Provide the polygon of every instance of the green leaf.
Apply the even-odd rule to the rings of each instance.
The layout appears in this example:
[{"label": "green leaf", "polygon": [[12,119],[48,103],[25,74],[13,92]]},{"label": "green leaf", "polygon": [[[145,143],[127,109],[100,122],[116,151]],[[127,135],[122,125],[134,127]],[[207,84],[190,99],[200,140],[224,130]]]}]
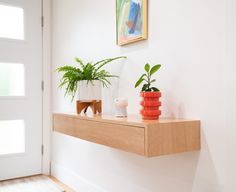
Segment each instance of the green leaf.
[{"label": "green leaf", "polygon": [[159,92],[161,90],[157,89],[159,88],[153,87],[150,89],[153,90],[155,92]]},{"label": "green leaf", "polygon": [[[124,58],[124,59],[128,57],[124,56],[121,56],[119,57],[111,58],[102,60],[97,62],[94,64],[94,68],[96,68],[94,71],[95,75],[102,67],[105,67],[103,66],[113,61]],[[95,67],[96,65],[97,67],[98,68]]]},{"label": "green leaf", "polygon": [[153,81],[152,79],[150,83],[152,83],[156,82],[156,79],[153,79]]},{"label": "green leaf", "polygon": [[136,82],[135,87],[136,89],[144,80],[142,76],[141,76],[139,80]]},{"label": "green leaf", "polygon": [[142,88],[142,92],[146,91],[148,88],[149,84],[144,84]]},{"label": "green leaf", "polygon": [[160,64],[156,64],[158,65],[153,66],[150,72],[150,76],[151,76],[160,69],[161,65]]},{"label": "green leaf", "polygon": [[76,68],[72,66],[66,66],[68,65],[64,66],[63,66],[56,69],[56,71],[60,72],[71,71],[75,70]]},{"label": "green leaf", "polygon": [[150,65],[147,63],[144,68],[145,68],[145,71],[149,74],[150,69]]},{"label": "green leaf", "polygon": [[95,63],[94,66],[95,66],[101,63],[105,63],[105,64],[110,62],[116,60],[123,58],[124,58],[124,59],[128,57],[124,56],[121,56],[119,57],[112,58],[106,59],[104,59]]},{"label": "green leaf", "polygon": [[142,78],[147,75],[146,74],[142,74],[142,75],[137,82],[136,81],[135,88],[136,88],[146,79]]},{"label": "green leaf", "polygon": [[75,59],[76,63],[77,61],[81,66],[83,69],[84,67],[85,66],[83,62],[80,58],[76,57]]}]

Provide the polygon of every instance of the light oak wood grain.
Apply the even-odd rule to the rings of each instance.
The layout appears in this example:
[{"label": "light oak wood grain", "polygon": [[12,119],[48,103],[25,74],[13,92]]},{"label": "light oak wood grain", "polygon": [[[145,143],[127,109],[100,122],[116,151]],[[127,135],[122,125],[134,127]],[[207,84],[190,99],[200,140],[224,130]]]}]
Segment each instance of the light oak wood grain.
[{"label": "light oak wood grain", "polygon": [[130,152],[136,153],[144,156],[144,128],[117,124],[106,122],[90,121],[87,119],[75,118],[66,116],[54,115],[53,122],[54,120],[54,131],[55,131],[79,138],[85,140],[111,147],[119,149]]},{"label": "light oak wood grain", "polygon": [[157,124],[152,124],[147,126],[145,134],[146,135],[145,150],[145,155],[149,157],[178,153],[191,151],[200,150],[200,122],[198,121],[186,121],[184,122],[177,122]]},{"label": "light oak wood grain", "polygon": [[73,192],[70,188],[59,181],[53,177],[40,174],[41,175],[36,175],[24,177],[2,181],[0,183],[0,191],[3,192],[30,192],[28,191],[37,192]]},{"label": "light oak wood grain", "polygon": [[67,185],[66,185],[60,181],[56,178],[52,176],[47,176],[53,181],[65,191],[62,192],[76,192],[74,190]]},{"label": "light oak wood grain", "polygon": [[179,119],[159,119],[158,121],[142,120],[141,117],[135,115],[124,118],[119,118],[109,115],[87,115],[67,114],[53,113],[53,129],[58,132],[79,138],[88,141],[126,151],[149,157],[192,151],[200,150],[200,121]]},{"label": "light oak wood grain", "polygon": [[116,117],[113,115],[101,114],[103,115],[95,115],[91,113],[87,114],[66,113],[55,113],[57,112],[53,113],[54,117],[56,115],[62,116],[75,118],[85,120],[102,122],[106,122],[123,125],[127,125],[140,127],[144,127],[147,125],[161,123],[165,123],[184,122],[190,122],[194,120],[183,119],[165,118],[161,118],[158,120],[143,120],[141,116],[137,115],[128,115],[128,117]]}]

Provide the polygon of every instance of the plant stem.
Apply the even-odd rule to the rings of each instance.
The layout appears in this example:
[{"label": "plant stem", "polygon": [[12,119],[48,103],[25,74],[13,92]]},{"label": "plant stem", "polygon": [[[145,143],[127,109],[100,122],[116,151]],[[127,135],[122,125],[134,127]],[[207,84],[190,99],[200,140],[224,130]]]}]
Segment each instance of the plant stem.
[{"label": "plant stem", "polygon": [[150,88],[150,74],[148,72],[148,91]]}]

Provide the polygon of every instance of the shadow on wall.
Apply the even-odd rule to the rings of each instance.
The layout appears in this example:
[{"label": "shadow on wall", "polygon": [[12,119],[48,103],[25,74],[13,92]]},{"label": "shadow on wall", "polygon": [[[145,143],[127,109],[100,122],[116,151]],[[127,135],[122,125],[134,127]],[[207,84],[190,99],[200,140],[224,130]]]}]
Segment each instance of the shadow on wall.
[{"label": "shadow on wall", "polygon": [[[199,152],[192,152],[180,154],[164,156],[152,158],[147,158],[132,154],[108,148],[106,148],[107,152],[111,154],[105,156],[110,158],[104,161],[104,158],[96,158],[97,163],[95,170],[99,170],[103,172],[103,175],[108,174],[103,178],[110,178],[111,182],[110,183],[98,177],[93,179],[95,183],[107,191],[118,192],[128,192],[132,191],[143,192],[175,192],[173,191],[182,192],[221,192],[213,161],[204,136],[202,134],[202,150]],[[99,157],[101,154],[101,150],[90,145],[87,152],[93,157]],[[122,180],[120,175],[125,175],[130,180]],[[108,165],[105,167],[97,167],[99,165]]]},{"label": "shadow on wall", "polygon": [[174,97],[171,92],[165,94],[169,96],[168,97],[164,97],[163,95],[163,101],[165,104],[165,108],[163,108],[162,113],[165,114],[166,117],[173,118],[182,118],[186,117],[185,111],[184,104],[176,104],[175,98]]},{"label": "shadow on wall", "polygon": [[149,41],[147,40],[142,40],[142,41],[125,45],[124,46],[120,46],[120,53],[122,54],[126,54],[134,52],[143,50],[147,50],[149,47]]},{"label": "shadow on wall", "polygon": [[[107,88],[106,87],[102,89],[102,99],[104,103],[102,106],[103,107],[102,111],[106,114],[114,114],[114,99],[118,97],[119,97],[119,87],[120,79],[118,78],[110,78],[111,85]],[[124,67],[126,60],[123,60],[119,61],[115,61],[115,62],[105,66],[104,68],[109,71],[110,71],[111,74],[116,75],[120,77]]]},{"label": "shadow on wall", "polygon": [[202,139],[201,144],[202,144],[202,148],[200,153],[197,167],[193,184],[192,191],[193,192],[222,192],[223,190],[221,185],[220,185],[215,166],[211,156],[211,153],[209,149],[205,135],[202,129],[202,136],[201,134]]}]

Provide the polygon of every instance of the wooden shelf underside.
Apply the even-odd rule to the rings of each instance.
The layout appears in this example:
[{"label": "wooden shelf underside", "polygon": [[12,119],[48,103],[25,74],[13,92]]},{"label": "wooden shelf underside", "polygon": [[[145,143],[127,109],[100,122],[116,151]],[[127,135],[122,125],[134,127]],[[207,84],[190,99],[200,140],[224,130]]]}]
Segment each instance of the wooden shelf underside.
[{"label": "wooden shelf underside", "polygon": [[143,120],[138,116],[130,116],[127,118],[117,118],[107,115],[99,115],[91,116],[72,114],[53,113],[53,130],[71,136],[95,143],[138,154],[143,156],[150,157],[191,151],[200,150],[200,121],[196,120],[172,119],[161,119],[157,121],[151,121]]}]

